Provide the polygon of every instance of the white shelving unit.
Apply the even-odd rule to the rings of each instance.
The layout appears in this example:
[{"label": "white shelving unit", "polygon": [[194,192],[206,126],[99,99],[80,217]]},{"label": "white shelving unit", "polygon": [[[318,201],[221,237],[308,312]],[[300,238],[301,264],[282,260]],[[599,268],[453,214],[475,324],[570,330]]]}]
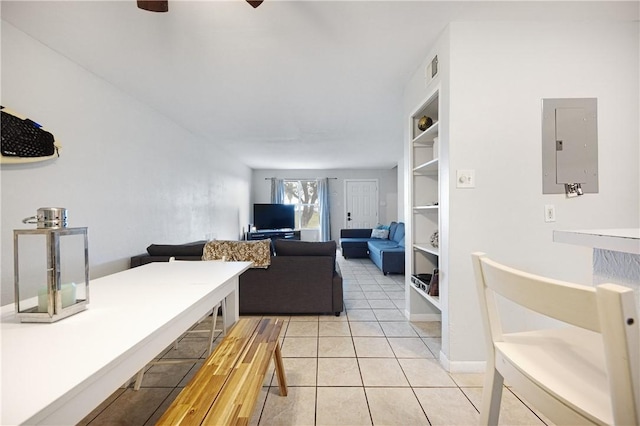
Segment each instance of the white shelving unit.
[{"label": "white shelving unit", "polygon": [[[411,252],[409,258],[410,274],[407,274],[407,285],[412,290],[408,291],[410,316],[420,319],[423,314],[431,318],[438,316],[442,310],[440,296],[430,295],[428,289],[414,283],[413,275],[432,274],[435,269],[440,269],[442,254],[439,247],[435,247],[430,243],[433,233],[437,231],[440,239],[442,238],[440,188],[441,182],[445,182],[439,157],[440,149],[440,89],[435,87],[423,103],[418,106],[409,118],[410,124],[409,175],[409,184],[411,212],[408,218],[411,237]],[[430,117],[432,125],[422,131],[417,124],[423,116]],[[442,271],[440,270],[440,286],[442,286]]]}]

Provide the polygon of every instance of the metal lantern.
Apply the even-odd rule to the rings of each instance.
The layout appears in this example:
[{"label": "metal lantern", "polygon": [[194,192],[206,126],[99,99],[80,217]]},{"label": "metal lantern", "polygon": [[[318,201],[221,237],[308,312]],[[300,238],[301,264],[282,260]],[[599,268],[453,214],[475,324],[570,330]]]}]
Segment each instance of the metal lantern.
[{"label": "metal lantern", "polygon": [[88,237],[86,227],[67,228],[65,220],[56,227],[44,224],[35,229],[14,230],[14,261],[16,313],[21,322],[53,322],[85,310],[89,301]]}]

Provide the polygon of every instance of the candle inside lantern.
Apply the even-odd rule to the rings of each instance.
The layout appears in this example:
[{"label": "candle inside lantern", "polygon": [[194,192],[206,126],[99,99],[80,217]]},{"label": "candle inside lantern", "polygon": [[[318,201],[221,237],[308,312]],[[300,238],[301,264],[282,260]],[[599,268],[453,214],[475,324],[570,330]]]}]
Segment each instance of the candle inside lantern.
[{"label": "candle inside lantern", "polygon": [[[62,284],[61,289],[62,309],[72,305],[76,303],[76,283],[70,283]],[[38,312],[48,312],[48,290],[46,286],[39,288],[38,295]]]}]

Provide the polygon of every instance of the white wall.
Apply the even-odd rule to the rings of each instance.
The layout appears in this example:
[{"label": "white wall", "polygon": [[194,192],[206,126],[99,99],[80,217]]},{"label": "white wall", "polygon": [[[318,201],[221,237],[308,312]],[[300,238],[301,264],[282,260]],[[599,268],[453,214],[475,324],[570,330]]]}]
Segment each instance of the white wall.
[{"label": "white wall", "polygon": [[[639,110],[638,23],[556,22],[487,22],[483,23],[452,23],[450,35],[450,188],[449,339],[448,358],[456,362],[483,359],[484,355],[470,256],[474,250],[485,251],[500,262],[547,276],[586,283],[592,283],[591,250],[552,242],[552,230],[557,229],[636,227],[640,225],[639,135],[638,122]],[[541,161],[541,99],[592,97],[598,98],[599,193],[568,200],[564,195],[543,195]],[[455,173],[456,169],[475,169],[477,189],[455,189]],[[545,204],[555,204],[557,222],[544,223],[543,209]]]},{"label": "white wall", "polygon": [[283,178],[319,178],[328,177],[337,179],[329,179],[331,226],[331,239],[339,241],[340,229],[345,228],[344,183],[345,179],[377,179],[379,184],[379,223],[388,223],[398,220],[398,168],[390,169],[356,169],[350,170],[340,169],[318,170],[253,170],[252,177],[251,203],[270,203],[271,181],[267,179],[272,177]]},{"label": "white wall", "polygon": [[142,253],[150,243],[180,243],[204,239],[206,235],[234,239],[239,238],[242,225],[249,221],[250,169],[228,155],[214,142],[197,137],[86,70],[71,62],[2,20],[2,105],[41,123],[52,132],[63,147],[57,160],[29,165],[1,165],[1,304],[13,301],[13,259],[12,230],[35,225],[22,225],[21,219],[35,214],[37,207],[55,206],[69,208],[69,226],[88,226],[91,277],[97,277],[128,268],[130,256]]},{"label": "white wall", "polygon": [[[452,22],[405,88],[405,117],[427,96],[424,77],[424,66],[437,52],[443,73],[440,77],[441,92],[445,97],[441,112],[448,116],[449,126],[440,126],[441,140],[449,140],[448,150],[441,148],[441,167],[449,166],[449,213],[441,205],[442,225],[449,233],[448,247],[440,247],[448,254],[449,264],[444,268],[448,283],[444,296],[442,351],[452,371],[473,370],[482,365],[485,355],[470,258],[472,251],[485,251],[499,261],[530,271],[557,278],[590,284],[593,280],[591,249],[552,242],[552,231],[557,229],[640,227],[639,72],[639,30],[637,22],[492,22]],[[564,195],[543,195],[541,155],[541,99],[564,97],[597,97],[598,104],[599,193],[568,200]],[[459,169],[476,170],[476,189],[456,189],[455,172]],[[555,204],[557,222],[544,223],[543,209],[545,204]],[[537,320],[530,318],[521,321],[509,316],[508,323],[523,325]]]}]

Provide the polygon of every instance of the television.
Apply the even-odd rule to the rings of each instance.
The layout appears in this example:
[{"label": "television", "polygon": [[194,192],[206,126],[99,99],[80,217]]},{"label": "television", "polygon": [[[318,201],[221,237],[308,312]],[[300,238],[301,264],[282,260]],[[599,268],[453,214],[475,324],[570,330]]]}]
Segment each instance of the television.
[{"label": "television", "polygon": [[289,229],[295,228],[295,205],[279,204],[254,204],[253,218],[255,226],[257,230],[266,230]]}]

